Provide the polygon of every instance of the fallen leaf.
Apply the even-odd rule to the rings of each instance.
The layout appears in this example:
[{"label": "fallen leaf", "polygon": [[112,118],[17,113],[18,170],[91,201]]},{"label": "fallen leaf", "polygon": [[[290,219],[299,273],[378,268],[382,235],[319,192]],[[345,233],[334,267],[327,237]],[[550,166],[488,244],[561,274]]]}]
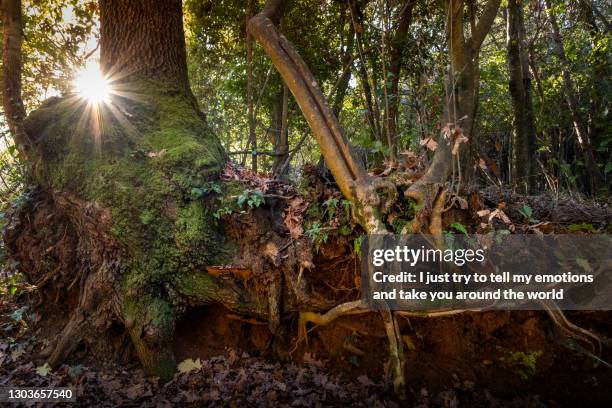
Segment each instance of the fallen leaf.
[{"label": "fallen leaf", "polygon": [[429,150],[433,151],[437,149],[438,143],[430,137],[420,141],[420,145],[423,146],[424,146]]},{"label": "fallen leaf", "polygon": [[457,155],[459,151],[460,146],[462,143],[466,143],[469,139],[465,136],[463,135],[462,131],[458,130],[455,137],[454,144],[452,150],[452,155]]},{"label": "fallen leaf", "polygon": [[201,358],[199,358],[194,361],[193,359],[186,359],[181,362],[178,366],[178,371],[181,373],[188,373],[192,371],[196,371],[201,369],[202,367],[202,363],[200,359]]},{"label": "fallen leaf", "polygon": [[308,203],[302,198],[297,196],[291,200],[284,214],[283,220],[293,239],[298,239],[303,235],[304,231],[302,226],[303,218],[303,214],[308,207]]},{"label": "fallen leaf", "polygon": [[483,217],[488,216],[491,212],[491,211],[487,209],[482,209],[484,210],[477,211],[477,215],[481,217]]},{"label": "fallen leaf", "polygon": [[51,368],[48,363],[45,363],[45,364],[36,368],[36,373],[41,376],[44,377],[45,377],[51,372]]},{"label": "fallen leaf", "polygon": [[134,384],[125,390],[125,394],[127,398],[132,400],[140,398],[143,395],[145,386],[144,383],[141,382],[139,383]]},{"label": "fallen leaf", "polygon": [[149,152],[148,151],[147,156],[151,158],[160,157],[162,156],[166,153],[166,149],[163,149],[158,152]]}]

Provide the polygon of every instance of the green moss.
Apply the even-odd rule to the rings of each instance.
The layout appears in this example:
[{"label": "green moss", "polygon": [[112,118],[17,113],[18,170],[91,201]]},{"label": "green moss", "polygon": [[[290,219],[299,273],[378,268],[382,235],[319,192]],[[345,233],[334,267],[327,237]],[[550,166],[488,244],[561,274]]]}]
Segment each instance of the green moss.
[{"label": "green moss", "polygon": [[124,317],[126,321],[134,323],[139,331],[145,326],[152,325],[162,332],[171,332],[173,328],[173,316],[172,309],[169,303],[161,298],[149,295],[135,297],[128,297],[124,298],[122,304]]},{"label": "green moss", "polygon": [[[193,269],[201,269],[207,264],[224,262],[231,258],[232,247],[223,240],[223,233],[212,215],[223,200],[214,198],[212,193],[195,200],[190,193],[192,188],[202,186],[214,179],[226,162],[226,155],[219,141],[206,125],[191,96],[161,84],[142,83],[129,90],[137,98],[116,100],[114,109],[105,108],[100,110],[103,126],[96,131],[85,107],[75,103],[75,98],[53,98],[30,116],[26,125],[30,133],[36,136],[39,147],[33,173],[35,182],[47,188],[70,192],[88,201],[94,201],[111,212],[112,218],[111,232],[128,251],[127,264],[119,285],[122,293],[149,293],[148,287],[157,287]],[[230,182],[229,195],[236,187]]]},{"label": "green moss", "polygon": [[176,288],[178,292],[185,296],[195,298],[200,300],[205,299],[213,300],[219,287],[214,277],[206,273],[200,272],[194,272],[190,273],[187,273],[181,276],[177,276],[174,282]]},{"label": "green moss", "polygon": [[[170,378],[174,372],[175,364],[171,351],[147,350],[157,344],[154,338],[150,345],[140,337],[145,328],[153,328],[153,336],[159,336],[162,342],[172,333],[175,317],[173,307],[180,300],[173,298],[175,292],[195,298],[200,302],[215,299],[221,289],[216,279],[205,272],[206,265],[230,263],[235,249],[224,237],[222,226],[213,216],[219,208],[236,206],[236,197],[246,189],[241,182],[225,182],[214,190],[204,188],[217,178],[226,161],[226,155],[219,141],[206,125],[191,96],[161,84],[141,83],[128,91],[136,98],[115,100],[115,107],[100,109],[103,127],[95,129],[85,107],[78,104],[74,98],[54,98],[44,103],[40,109],[30,115],[26,122],[27,132],[36,138],[37,147],[32,172],[33,181],[46,189],[68,192],[86,201],[94,202],[111,212],[110,232],[126,251],[116,285],[117,294],[121,301],[121,311],[146,369],[163,378]],[[193,195],[194,189],[203,193]]]}]

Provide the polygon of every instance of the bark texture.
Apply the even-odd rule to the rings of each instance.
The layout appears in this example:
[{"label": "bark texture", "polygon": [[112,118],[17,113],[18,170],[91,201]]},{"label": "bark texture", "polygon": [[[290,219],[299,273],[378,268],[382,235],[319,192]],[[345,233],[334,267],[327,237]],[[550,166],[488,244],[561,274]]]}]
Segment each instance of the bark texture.
[{"label": "bark texture", "polygon": [[122,81],[137,78],[141,79],[162,80],[188,90],[186,55],[182,16],[182,0],[100,0],[100,54],[102,71],[114,81]]}]

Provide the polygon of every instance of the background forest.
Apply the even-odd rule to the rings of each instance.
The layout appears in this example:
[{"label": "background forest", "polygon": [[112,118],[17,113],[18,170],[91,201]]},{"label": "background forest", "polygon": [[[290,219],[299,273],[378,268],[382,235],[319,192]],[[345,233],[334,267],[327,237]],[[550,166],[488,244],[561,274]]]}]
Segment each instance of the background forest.
[{"label": "background forest", "polygon": [[[612,170],[610,122],[610,4],[584,0],[562,2],[525,1],[517,6],[521,18],[516,31],[508,31],[508,9],[502,7],[479,53],[479,103],[473,130],[478,158],[477,174],[486,184],[513,184],[512,158],[533,169],[532,192],[579,192],[592,195],[606,195]],[[371,170],[381,172],[392,158],[405,159],[426,154],[430,137],[435,140],[441,129],[439,117],[444,106],[444,78],[449,62],[446,26],[447,13],[443,2],[393,1],[294,1],[282,21],[281,31],[293,43],[311,69],[350,138]],[[234,162],[289,180],[298,181],[302,165],[320,161],[320,151],[293,99],[265,54],[246,37],[246,18],[264,5],[253,1],[188,1],[183,4],[191,85],[210,126],[218,136]],[[23,98],[28,113],[49,96],[71,92],[75,75],[89,63],[95,62],[97,49],[96,3],[83,1],[48,1],[25,1],[24,83]],[[2,199],[5,206],[21,191],[23,182],[15,148],[6,127],[2,129],[1,179]],[[527,95],[529,112],[527,128],[517,125],[511,87],[512,69],[519,70]],[[517,137],[532,138],[527,161],[512,151]],[[584,129],[591,145],[581,141],[580,128]],[[589,160],[594,160],[596,169],[589,173]],[[519,51],[518,67],[511,53]]]}]

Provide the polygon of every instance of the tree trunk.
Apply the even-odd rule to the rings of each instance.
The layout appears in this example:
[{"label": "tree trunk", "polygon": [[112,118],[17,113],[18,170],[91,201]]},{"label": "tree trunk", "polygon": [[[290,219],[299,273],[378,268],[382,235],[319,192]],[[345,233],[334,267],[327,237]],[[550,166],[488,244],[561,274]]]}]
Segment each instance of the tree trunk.
[{"label": "tree trunk", "polygon": [[354,48],[356,35],[353,24],[349,21],[348,28],[348,33],[347,33],[345,50],[342,55],[341,61],[343,70],[340,78],[338,81],[333,101],[332,108],[333,112],[336,117],[339,117],[342,110],[342,107],[351,76],[351,68],[354,58],[352,54]]},{"label": "tree trunk", "polygon": [[580,7],[582,18],[591,38],[591,71],[592,78],[596,78],[599,80],[592,85],[588,126],[588,133],[597,160],[597,149],[605,139],[606,131],[610,126],[610,122],[607,113],[612,106],[607,95],[612,85],[610,81],[611,76],[610,65],[608,62],[608,54],[604,45],[604,40],[607,27],[605,27],[603,32],[599,28],[596,21],[595,14],[596,7],[590,2],[580,1]]},{"label": "tree trunk", "polygon": [[102,72],[114,81],[148,80],[165,82],[187,90],[189,89],[187,74],[186,53],[182,17],[182,0],[159,1],[155,0],[100,0],[100,58]]},{"label": "tree trunk", "polygon": [[283,82],[281,96],[282,94],[281,105],[280,119],[278,122],[279,125],[277,138],[275,140],[275,146],[274,151],[275,155],[273,167],[273,173],[276,178],[283,179],[287,167],[283,165],[287,160],[289,152],[288,137],[288,111],[289,91],[286,85]]},{"label": "tree trunk", "polygon": [[[203,273],[208,265],[230,263],[232,256],[228,239],[215,222],[212,213],[216,199],[193,194],[217,179],[227,159],[220,143],[206,125],[189,88],[180,0],[102,0],[100,4],[101,66],[112,81],[112,101],[95,104],[75,95],[49,99],[25,119],[24,128],[33,145],[29,159],[30,179],[37,188],[15,215],[5,238],[12,257],[19,262],[25,275],[40,287],[43,294],[56,293],[64,298],[76,296],[78,303],[48,358],[51,366],[58,366],[81,341],[96,342],[114,321],[124,325],[131,338],[138,356],[147,372],[166,378],[174,373],[174,359],[171,347],[175,322],[185,307],[185,299],[196,302],[222,301],[237,310],[258,310],[233,282]],[[54,252],[51,256],[38,250],[42,245]],[[223,185],[224,194],[237,187]]]},{"label": "tree trunk", "polygon": [[[248,140],[252,146],[252,154],[251,158],[252,162],[252,168],[253,172],[257,173],[258,169],[256,126],[256,119],[254,115],[253,84],[253,40],[251,35],[247,31],[246,36],[246,49],[247,79],[247,89],[246,93],[247,99],[247,111],[249,131]],[[246,11],[246,24],[253,17],[253,7],[252,0],[247,0]],[[246,146],[250,146],[248,142]]]},{"label": "tree trunk", "polygon": [[389,66],[385,86],[389,83],[388,108],[385,113],[385,120],[387,127],[388,134],[387,139],[392,142],[392,151],[396,150],[398,121],[398,107],[400,99],[399,90],[399,82],[403,58],[403,51],[405,47],[406,36],[412,20],[412,11],[416,2],[413,0],[408,0],[401,8],[398,27],[391,42],[390,47]]},{"label": "tree trunk", "polygon": [[[100,343],[111,326],[125,329],[146,372],[164,378],[173,376],[176,364],[172,349],[176,321],[190,308],[218,302],[234,313],[267,320],[273,332],[278,326],[281,314],[303,310],[316,312],[332,308],[338,300],[309,295],[308,273],[303,270],[314,267],[310,239],[304,236],[286,241],[292,235],[282,220],[288,201],[277,198],[289,187],[265,184],[266,197],[260,208],[247,211],[236,199],[254,187],[234,179],[237,169],[229,168],[230,175],[221,180],[227,157],[219,141],[205,123],[188,86],[183,38],[176,38],[182,27],[180,1],[149,0],[101,1],[101,64],[113,80],[111,101],[95,104],[75,95],[49,99],[27,117],[23,127],[34,143],[30,164],[33,189],[26,202],[15,210],[4,237],[7,250],[31,283],[37,285],[45,299],[59,299],[71,313],[64,328],[46,355],[52,368],[61,364],[80,343]],[[289,69],[297,70],[308,79],[293,78],[281,69],[281,74],[301,105],[322,146],[322,150],[344,194],[355,202],[354,217],[371,233],[385,230],[379,215],[396,192],[393,185],[370,177],[355,159],[337,122],[324,101],[307,67],[283,37],[278,37],[292,57]],[[142,49],[131,41],[142,41]]]},{"label": "tree trunk", "polygon": [[372,131],[374,140],[382,140],[382,133],[380,128],[379,117],[376,108],[369,76],[367,68],[367,61],[363,44],[363,23],[358,3],[356,1],[350,0],[350,6],[351,20],[356,36],[357,48],[359,55],[359,73],[363,90],[363,95],[366,109],[365,116],[369,126]]},{"label": "tree trunk", "polygon": [[521,0],[507,0],[507,47],[509,78],[509,88],[512,99],[514,118],[514,129],[511,146],[512,146],[511,167],[512,183],[524,193],[533,193],[535,185],[534,175],[535,161],[535,141],[536,137],[533,111],[531,99],[531,82],[524,40],[523,6]]},{"label": "tree trunk", "polygon": [[557,57],[561,66],[565,98],[572,117],[576,134],[586,165],[588,173],[591,190],[594,194],[602,184],[603,177],[596,163],[593,150],[589,136],[587,124],[581,114],[574,83],[569,70],[570,66],[565,53],[563,41],[557,21],[554,9],[550,0],[546,0],[545,3],[551,31],[553,50]]},{"label": "tree trunk", "polygon": [[[407,196],[416,200],[432,199],[431,195],[437,191],[437,186],[446,181],[454,168],[460,183],[471,177],[473,166],[473,145],[477,144],[473,130],[474,118],[476,114],[479,84],[478,55],[483,42],[491,27],[499,9],[500,0],[488,0],[477,23],[474,20],[471,38],[466,38],[464,30],[465,18],[465,0],[449,0],[447,4],[447,26],[450,66],[447,78],[447,93],[440,124],[442,131],[433,157],[425,174],[405,192]],[[453,154],[454,146],[462,135],[468,138],[467,143],[461,143]],[[459,154],[463,156],[462,160],[454,160]]]},{"label": "tree trunk", "polygon": [[3,44],[3,100],[4,116],[10,132],[22,158],[27,159],[30,146],[30,142],[23,127],[23,122],[26,114],[21,95],[21,70],[22,66],[21,51],[21,45],[23,37],[22,28],[22,13],[20,0],[2,0]]}]

